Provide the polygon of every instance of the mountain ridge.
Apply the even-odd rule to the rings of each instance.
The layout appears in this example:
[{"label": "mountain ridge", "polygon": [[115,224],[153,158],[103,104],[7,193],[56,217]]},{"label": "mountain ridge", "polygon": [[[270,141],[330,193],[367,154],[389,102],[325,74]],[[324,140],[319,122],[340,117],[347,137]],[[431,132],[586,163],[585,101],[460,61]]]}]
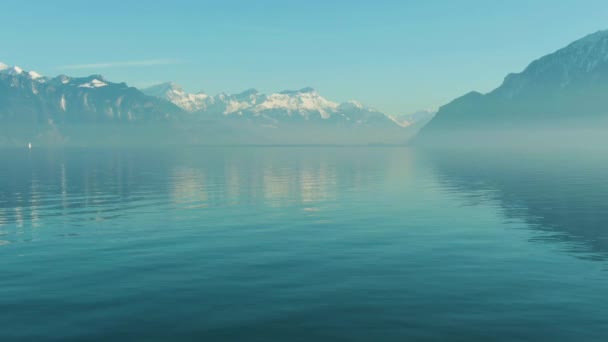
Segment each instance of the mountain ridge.
[{"label": "mountain ridge", "polygon": [[382,123],[389,125],[395,123],[390,117],[372,108],[366,107],[355,101],[339,103],[327,99],[320,95],[318,91],[311,87],[307,87],[297,90],[286,90],[269,94],[263,94],[252,88],[236,94],[229,94],[223,93],[213,96],[205,94],[191,94],[183,91],[181,87],[173,83],[167,82],[141,90],[145,94],[158,97],[172,102],[188,112],[214,116],[218,115],[243,117],[265,121],[275,124],[285,120],[294,120],[339,122],[343,124],[355,124]]},{"label": "mountain ridge", "polygon": [[356,144],[380,143],[403,144],[411,137],[411,133],[380,112],[355,102],[338,103],[326,99],[310,87],[266,95],[252,88],[237,94],[223,93],[213,96],[204,93],[190,94],[174,83],[165,83],[144,90],[147,94],[122,82],[114,83],[99,75],[72,77],[65,75],[47,77],[34,72],[2,64],[0,72],[0,145],[27,145],[29,141],[37,145],[76,145],[80,146],[133,144],[145,146],[157,145],[228,144]]},{"label": "mountain ridge", "polygon": [[420,132],[415,140],[415,144],[448,146],[457,143],[480,145],[497,142],[508,144],[516,140],[542,132],[546,138],[550,139],[551,132],[565,132],[577,129],[590,128],[595,129],[608,123],[608,99],[604,94],[608,93],[608,31],[604,30],[590,34],[532,62],[521,72],[507,75],[501,85],[486,94],[471,92],[441,107],[433,119]]}]

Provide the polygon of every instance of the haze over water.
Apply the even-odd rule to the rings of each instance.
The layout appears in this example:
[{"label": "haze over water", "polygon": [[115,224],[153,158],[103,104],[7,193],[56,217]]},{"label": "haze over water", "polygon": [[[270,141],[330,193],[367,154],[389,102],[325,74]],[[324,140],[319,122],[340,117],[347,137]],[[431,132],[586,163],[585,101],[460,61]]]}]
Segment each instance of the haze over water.
[{"label": "haze over water", "polygon": [[603,152],[509,154],[503,151],[438,154],[406,148],[254,148],[238,147],[171,150],[67,150],[18,149],[1,151],[0,184],[0,340],[99,340],[134,339],[150,341],[171,339],[256,341],[273,340],[438,340],[448,336],[453,340],[572,340],[603,341],[608,334],[607,263],[608,231],[603,230],[608,219],[608,159]]}]

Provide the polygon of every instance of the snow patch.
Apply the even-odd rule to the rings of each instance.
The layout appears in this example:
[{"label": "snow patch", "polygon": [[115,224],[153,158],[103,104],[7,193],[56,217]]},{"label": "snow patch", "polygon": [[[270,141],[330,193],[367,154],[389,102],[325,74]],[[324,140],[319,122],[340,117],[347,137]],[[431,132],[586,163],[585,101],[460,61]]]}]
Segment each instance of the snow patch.
[{"label": "snow patch", "polygon": [[84,88],[98,88],[103,87],[109,85],[97,79],[93,79],[92,81],[80,85],[77,87]]},{"label": "snow patch", "polygon": [[41,78],[43,76],[38,73],[34,71],[29,71],[28,74],[30,77],[30,78],[35,79]]},{"label": "snow patch", "polygon": [[329,118],[334,111],[338,108],[339,104],[328,100],[321,96],[315,90],[308,90],[310,91],[288,92],[284,92],[277,94],[272,94],[266,97],[265,101],[262,102],[253,109],[254,111],[259,112],[266,110],[286,110],[288,113],[299,112],[305,115],[302,116],[308,117],[308,112],[318,112],[324,120],[325,119]]},{"label": "snow patch", "polygon": [[70,82],[71,78],[65,75],[61,75],[57,77],[60,81],[62,84],[66,84]]},{"label": "snow patch", "polygon": [[62,95],[60,102],[60,106],[63,111],[65,112],[66,110],[66,100],[64,95]]},{"label": "snow patch", "polygon": [[142,90],[145,94],[165,99],[187,111],[192,112],[207,108],[209,101],[211,97],[203,92],[200,92],[196,94],[191,94],[184,91],[180,86],[170,82],[165,83],[150,87]]},{"label": "snow patch", "polygon": [[23,69],[17,66],[14,66],[9,69],[8,69],[7,73],[10,75],[14,75],[12,76],[18,75],[23,73]]}]

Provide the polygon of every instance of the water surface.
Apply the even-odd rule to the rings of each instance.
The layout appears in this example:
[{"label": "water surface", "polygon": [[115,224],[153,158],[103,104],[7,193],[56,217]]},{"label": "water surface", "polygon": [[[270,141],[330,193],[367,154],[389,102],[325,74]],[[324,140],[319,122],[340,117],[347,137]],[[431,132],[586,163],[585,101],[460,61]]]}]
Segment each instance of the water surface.
[{"label": "water surface", "polygon": [[331,341],[474,340],[568,340],[605,341],[608,336],[608,267],[608,158],[599,153],[431,153],[403,148],[232,148],[171,150],[1,150],[0,191],[0,340],[140,340]]}]

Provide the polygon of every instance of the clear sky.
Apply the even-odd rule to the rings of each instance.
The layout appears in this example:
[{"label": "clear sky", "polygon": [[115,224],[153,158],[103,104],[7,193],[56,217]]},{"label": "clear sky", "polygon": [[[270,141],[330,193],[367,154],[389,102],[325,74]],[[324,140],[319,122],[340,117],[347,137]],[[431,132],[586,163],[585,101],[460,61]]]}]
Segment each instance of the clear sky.
[{"label": "clear sky", "polygon": [[234,93],[253,87],[265,93],[313,86],[325,97],[337,101],[356,100],[390,114],[403,114],[426,108],[435,108],[471,90],[488,91],[498,86],[507,73],[520,71],[532,60],[551,52],[589,33],[608,28],[608,0],[519,0],[501,1],[475,0],[375,1],[317,0],[299,1],[283,0],[145,1],[141,0],[67,1],[3,0],[1,6],[0,34],[1,40],[0,61],[52,76],[62,73],[73,75],[101,74],[111,81],[124,81],[135,86],[145,86],[164,81],[175,81],[189,91],[224,92]]}]

